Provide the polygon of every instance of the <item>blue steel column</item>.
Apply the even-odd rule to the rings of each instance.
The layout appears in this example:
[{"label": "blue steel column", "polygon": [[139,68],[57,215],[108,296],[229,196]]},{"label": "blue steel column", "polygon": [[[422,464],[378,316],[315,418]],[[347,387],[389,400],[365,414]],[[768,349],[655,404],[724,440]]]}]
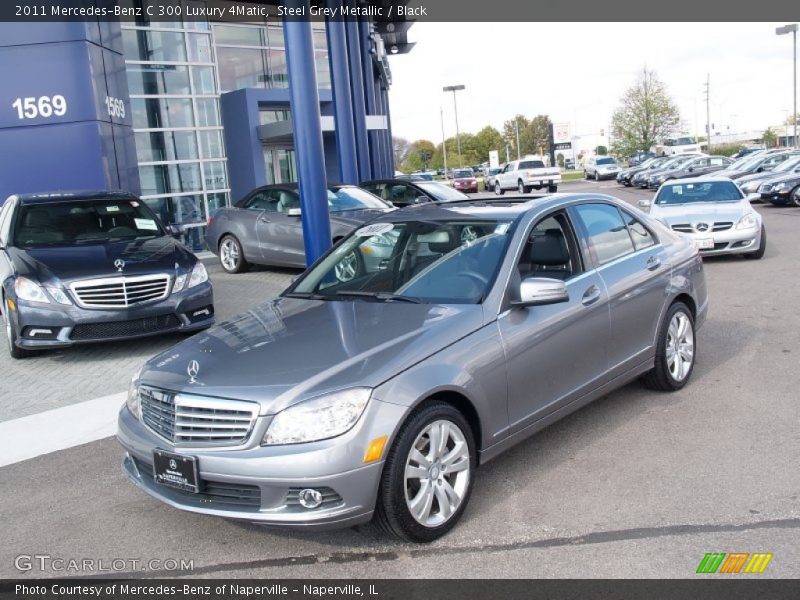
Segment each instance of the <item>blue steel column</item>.
[{"label": "blue steel column", "polygon": [[[327,188],[321,120],[319,94],[317,84],[311,22],[285,19],[283,23],[290,93],[290,103],[296,154],[306,262],[309,266],[331,246],[331,235],[327,196]],[[304,8],[305,15],[310,13],[308,0],[283,0],[283,6],[294,8]]]},{"label": "blue steel column", "polygon": [[[362,57],[362,66],[366,104],[365,105],[367,115],[374,115],[380,113],[375,92],[373,58],[371,52],[372,46],[370,36],[372,27],[370,21],[364,20],[359,23]],[[370,152],[371,165],[373,170],[373,177],[378,178],[387,177],[381,166],[381,155],[380,140],[375,131],[367,130],[368,141]]]},{"label": "blue steel column", "polygon": [[395,170],[392,133],[391,120],[389,105],[388,89],[382,87],[381,92],[383,112],[386,117],[386,121],[387,127],[384,134],[387,146],[385,159],[387,167],[387,177],[393,177]]},{"label": "blue steel column", "polygon": [[[359,24],[357,20],[347,20],[346,25],[348,52],[352,93],[354,121],[360,180],[367,180],[372,178],[372,172],[369,157],[369,150],[366,123],[366,116],[364,86],[362,67],[362,59],[361,44],[359,32]],[[350,0],[348,4],[355,8],[355,0]]]},{"label": "blue steel column", "polygon": [[[342,183],[357,184],[359,183],[354,119],[345,25],[343,21],[339,20],[328,19],[326,26],[329,51],[329,59],[332,78],[332,88],[334,107],[334,113],[340,177]],[[333,6],[335,0],[328,0],[328,5]]]}]

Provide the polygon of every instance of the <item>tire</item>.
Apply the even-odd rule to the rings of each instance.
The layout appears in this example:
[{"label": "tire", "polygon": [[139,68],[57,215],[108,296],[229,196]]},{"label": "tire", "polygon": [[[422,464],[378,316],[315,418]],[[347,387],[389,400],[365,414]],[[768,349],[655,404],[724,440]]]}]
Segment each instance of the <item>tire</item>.
[{"label": "tire", "polygon": [[8,301],[4,299],[3,304],[3,322],[9,353],[13,359],[21,359],[33,356],[36,352],[18,347],[15,343],[19,337],[16,326],[11,318],[11,311],[8,304]]},{"label": "tire", "polygon": [[588,173],[585,169],[584,171],[584,179],[589,180],[590,178]]},{"label": "tire", "polygon": [[241,244],[235,236],[227,234],[220,239],[219,248],[219,262],[225,272],[232,274],[241,273],[247,271],[250,265],[245,258]]},{"label": "tire", "polygon": [[754,260],[761,259],[765,254],[766,249],[767,245],[767,237],[766,230],[763,223],[761,229],[761,234],[760,245],[757,251],[743,254],[743,257],[747,259]]},{"label": "tire", "polygon": [[789,197],[790,199],[790,203],[796,207],[800,207],[800,185],[791,192]]},{"label": "tire", "polygon": [[548,187],[548,193],[557,193],[558,190],[558,186],[556,185],[551,185],[549,186]]},{"label": "tire", "polygon": [[519,194],[526,194],[530,192],[530,188],[529,187],[524,185],[521,179],[520,181],[519,179],[517,189]]},{"label": "tire", "polygon": [[[675,391],[684,387],[691,377],[696,360],[696,338],[692,314],[688,307],[682,302],[676,302],[671,305],[659,327],[654,367],[641,378],[648,388],[658,391]],[[671,346],[670,342],[680,331],[684,322],[688,325],[690,335],[684,338],[688,343],[682,352],[676,352],[674,356],[675,361],[682,361],[683,370],[676,364],[671,365],[668,356],[668,351]],[[691,360],[686,368],[684,359],[688,353]],[[678,321],[676,326],[673,321]]]},{"label": "tire", "polygon": [[598,172],[596,171],[594,175],[594,178],[596,182],[598,182],[600,181],[600,177]]},{"label": "tire", "polygon": [[[424,404],[412,413],[401,427],[387,456],[380,483],[374,521],[383,531],[407,541],[421,543],[431,542],[444,535],[456,525],[468,503],[473,485],[476,462],[475,442],[469,425],[463,415],[451,405],[443,402],[433,401]],[[427,432],[441,432],[442,423],[448,427],[447,440],[444,450],[437,453],[430,450],[430,437],[425,437]],[[443,475],[438,470],[442,456],[452,455],[458,446],[462,449],[450,463],[450,469],[457,465],[459,470]],[[432,453],[434,460],[429,469],[422,460],[414,460],[411,453],[415,447],[418,455],[429,457]],[[416,518],[410,508],[415,499],[422,503]],[[420,473],[420,477],[406,478],[406,469]],[[439,498],[448,504],[443,511]]]},{"label": "tire", "polygon": [[504,194],[505,193],[501,186],[499,182],[495,182],[494,187],[494,189],[495,195],[500,196]]}]

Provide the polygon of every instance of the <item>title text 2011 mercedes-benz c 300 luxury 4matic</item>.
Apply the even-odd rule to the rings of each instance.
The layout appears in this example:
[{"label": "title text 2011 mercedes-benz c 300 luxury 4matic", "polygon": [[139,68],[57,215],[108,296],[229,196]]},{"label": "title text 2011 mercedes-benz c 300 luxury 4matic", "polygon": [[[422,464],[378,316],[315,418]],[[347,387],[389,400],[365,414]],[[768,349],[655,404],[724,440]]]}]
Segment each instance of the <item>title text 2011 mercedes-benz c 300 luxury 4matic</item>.
[{"label": "title text 2011 mercedes-benz c 300 luxury 4matic", "polygon": [[127,193],[99,191],[10,196],[0,210],[0,282],[2,289],[2,312],[11,356],[21,358],[36,350],[67,346],[79,343],[131,338],[173,331],[194,331],[213,325],[213,294],[204,266],[164,228],[143,201]]},{"label": "title text 2011 mercedes-benz c 300 luxury 4matic", "polygon": [[[411,541],[431,541],[449,530],[464,512],[476,477],[476,467],[572,411],[638,376],[658,390],[678,390],[689,381],[695,361],[695,334],[708,312],[703,264],[691,241],[620,201],[602,195],[554,195],[538,200],[435,202],[386,213],[347,236],[276,299],[183,342],[147,363],[133,378],[128,398],[119,415],[118,438],[126,450],[123,471],[142,490],[179,509],[273,525],[335,527],[375,520],[388,531]],[[346,282],[337,277],[336,265],[354,251],[369,255],[379,249],[385,257]]]}]

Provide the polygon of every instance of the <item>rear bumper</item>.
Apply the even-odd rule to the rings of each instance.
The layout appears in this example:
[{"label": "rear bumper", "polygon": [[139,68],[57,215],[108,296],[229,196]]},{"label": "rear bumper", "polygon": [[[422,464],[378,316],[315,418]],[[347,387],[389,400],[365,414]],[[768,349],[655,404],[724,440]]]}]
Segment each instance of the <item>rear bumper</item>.
[{"label": "rear bumper", "polygon": [[551,185],[556,185],[561,183],[561,177],[560,173],[555,175],[550,175],[539,177],[528,177],[523,180],[525,186],[539,186],[543,187]]},{"label": "rear bumper", "polygon": [[124,309],[104,310],[90,310],[75,306],[35,303],[18,300],[16,310],[11,314],[20,336],[16,343],[19,347],[32,350],[65,347],[78,344],[131,339],[181,331],[191,332],[209,327],[214,323],[213,291],[210,283],[206,282],[186,291],[171,295],[163,301]]}]

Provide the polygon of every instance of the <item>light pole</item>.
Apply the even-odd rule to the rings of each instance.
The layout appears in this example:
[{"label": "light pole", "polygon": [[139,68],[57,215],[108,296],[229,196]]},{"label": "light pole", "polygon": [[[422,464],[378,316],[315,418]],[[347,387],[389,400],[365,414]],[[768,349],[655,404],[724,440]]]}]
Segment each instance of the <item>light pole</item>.
[{"label": "light pole", "polygon": [[793,145],[798,145],[797,122],[797,38],[798,24],[795,23],[776,28],[776,35],[782,35],[792,33],[793,35],[793,126]]},{"label": "light pole", "polygon": [[517,160],[521,159],[520,158],[520,151],[519,130],[519,121],[515,118],[516,138]]},{"label": "light pole", "polygon": [[446,141],[444,125],[443,113],[443,109],[444,108],[440,107],[440,117],[441,121],[442,137],[443,141],[442,143],[443,149],[442,147],[443,153],[443,163],[445,179],[447,179],[447,158]]},{"label": "light pole", "polygon": [[443,87],[443,92],[452,92],[453,96],[455,116],[456,133],[457,145],[457,149],[459,157],[459,167],[463,166],[462,163],[462,157],[460,143],[460,139],[458,121],[458,117],[456,95],[457,91],[465,90],[465,85],[453,85]]}]

